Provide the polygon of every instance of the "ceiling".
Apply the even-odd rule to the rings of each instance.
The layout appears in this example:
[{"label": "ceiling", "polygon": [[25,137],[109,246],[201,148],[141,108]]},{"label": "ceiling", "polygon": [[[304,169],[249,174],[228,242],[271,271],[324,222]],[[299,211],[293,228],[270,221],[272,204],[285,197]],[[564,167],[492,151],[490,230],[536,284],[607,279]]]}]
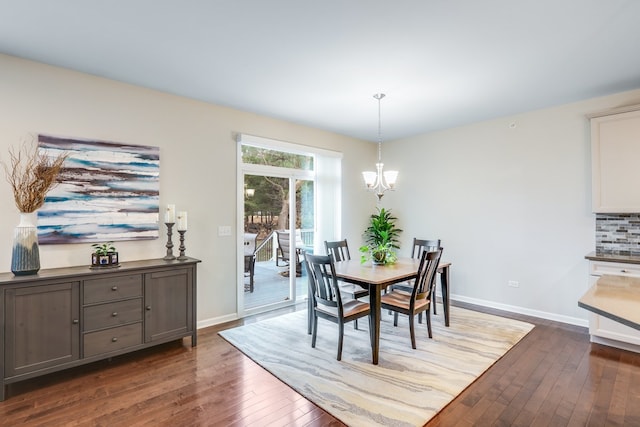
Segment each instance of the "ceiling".
[{"label": "ceiling", "polygon": [[378,103],[372,96],[380,91],[388,95],[381,101],[382,139],[390,140],[604,95],[640,88],[640,0],[187,0],[0,0],[0,52],[166,92],[373,141],[378,139]]}]

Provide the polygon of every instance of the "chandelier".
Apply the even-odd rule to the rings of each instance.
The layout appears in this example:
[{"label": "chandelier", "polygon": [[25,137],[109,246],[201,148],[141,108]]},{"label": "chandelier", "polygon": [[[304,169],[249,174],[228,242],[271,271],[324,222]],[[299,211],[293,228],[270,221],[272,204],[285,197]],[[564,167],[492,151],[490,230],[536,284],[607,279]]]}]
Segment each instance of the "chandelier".
[{"label": "chandelier", "polygon": [[382,93],[373,95],[378,101],[378,161],[376,164],[376,172],[370,171],[362,172],[366,186],[369,191],[375,192],[375,193],[380,201],[386,190],[394,190],[398,174],[398,171],[387,171],[383,172],[383,164],[381,159],[382,143],[381,133],[380,104],[381,99],[386,95]]}]

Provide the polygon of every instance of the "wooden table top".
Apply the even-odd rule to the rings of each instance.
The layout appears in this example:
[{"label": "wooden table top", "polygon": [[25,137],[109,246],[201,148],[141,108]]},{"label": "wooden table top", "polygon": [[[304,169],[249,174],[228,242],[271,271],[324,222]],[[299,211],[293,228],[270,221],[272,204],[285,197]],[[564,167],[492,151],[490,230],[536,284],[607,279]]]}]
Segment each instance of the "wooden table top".
[{"label": "wooden table top", "polygon": [[380,265],[375,265],[370,262],[362,264],[359,259],[354,259],[335,263],[336,276],[340,278],[352,281],[377,285],[383,285],[397,282],[415,277],[419,264],[419,260],[411,258],[399,258],[394,264]]},{"label": "wooden table top", "polygon": [[[359,259],[353,259],[334,263],[337,277],[348,280],[352,282],[367,283],[377,285],[384,285],[410,279],[415,277],[418,269],[420,260],[412,258],[398,258],[395,264],[377,265],[367,262],[362,264]],[[451,265],[451,262],[441,261],[438,266],[438,270]]]},{"label": "wooden table top", "polygon": [[640,329],[640,278],[623,276],[603,275],[598,280],[582,297],[578,302],[579,306],[586,309],[636,329]]}]

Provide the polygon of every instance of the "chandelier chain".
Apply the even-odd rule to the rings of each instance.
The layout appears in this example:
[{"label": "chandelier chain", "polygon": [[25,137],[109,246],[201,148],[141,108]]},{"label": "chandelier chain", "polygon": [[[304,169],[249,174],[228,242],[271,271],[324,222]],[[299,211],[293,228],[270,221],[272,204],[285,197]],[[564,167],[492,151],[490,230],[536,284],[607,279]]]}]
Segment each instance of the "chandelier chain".
[{"label": "chandelier chain", "polygon": [[382,93],[380,93],[373,96],[378,100],[378,163],[381,163],[382,137],[381,130],[381,99],[386,95]]}]

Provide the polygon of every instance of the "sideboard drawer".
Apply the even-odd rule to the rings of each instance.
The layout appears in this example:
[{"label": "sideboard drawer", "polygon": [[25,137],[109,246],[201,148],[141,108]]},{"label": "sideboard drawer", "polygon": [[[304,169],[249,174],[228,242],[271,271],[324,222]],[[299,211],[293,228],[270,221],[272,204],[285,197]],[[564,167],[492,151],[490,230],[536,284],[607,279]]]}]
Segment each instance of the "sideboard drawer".
[{"label": "sideboard drawer", "polygon": [[138,323],[90,333],[84,335],[84,357],[88,357],[111,352],[142,344],[142,323]]},{"label": "sideboard drawer", "polygon": [[96,303],[128,298],[142,296],[142,274],[133,274],[131,275],[115,276],[98,279],[85,280],[84,285],[84,304]]},{"label": "sideboard drawer", "polygon": [[129,323],[138,322],[142,321],[143,316],[142,303],[142,298],[137,298],[128,300],[96,305],[85,307],[83,313],[83,328],[85,332],[117,326]]},{"label": "sideboard drawer", "polygon": [[590,274],[598,276],[605,275],[629,276],[634,277],[640,277],[640,264],[606,262],[592,261],[590,263]]}]

